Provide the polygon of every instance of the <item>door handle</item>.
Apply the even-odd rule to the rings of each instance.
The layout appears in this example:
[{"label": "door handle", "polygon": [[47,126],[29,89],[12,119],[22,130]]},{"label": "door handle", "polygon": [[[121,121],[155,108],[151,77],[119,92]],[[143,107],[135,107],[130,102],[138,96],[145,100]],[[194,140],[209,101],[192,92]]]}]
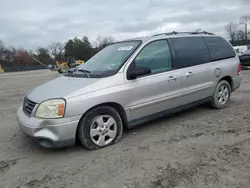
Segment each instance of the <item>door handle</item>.
[{"label": "door handle", "polygon": [[172,81],[176,81],[177,79],[177,77],[175,76],[169,76],[168,80],[169,82]]},{"label": "door handle", "polygon": [[195,74],[192,72],[188,72],[187,74],[186,72],[186,77],[189,77]]}]

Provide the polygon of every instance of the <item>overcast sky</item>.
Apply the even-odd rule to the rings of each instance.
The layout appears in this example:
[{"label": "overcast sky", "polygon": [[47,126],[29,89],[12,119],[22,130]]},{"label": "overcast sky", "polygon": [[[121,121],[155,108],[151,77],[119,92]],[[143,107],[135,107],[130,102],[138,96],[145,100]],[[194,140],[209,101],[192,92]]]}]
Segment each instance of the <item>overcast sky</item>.
[{"label": "overcast sky", "polygon": [[250,0],[155,0],[38,0],[0,0],[0,40],[3,40],[6,45],[12,45],[18,47],[24,47],[28,49],[35,49],[39,46],[45,47],[52,41],[66,41],[70,38],[76,37],[88,36],[92,43],[98,35],[107,36],[112,36],[118,40],[153,34],[161,32],[178,31],[193,31],[199,28],[227,37],[223,27],[229,22],[236,20],[241,16],[245,14],[249,14]]}]

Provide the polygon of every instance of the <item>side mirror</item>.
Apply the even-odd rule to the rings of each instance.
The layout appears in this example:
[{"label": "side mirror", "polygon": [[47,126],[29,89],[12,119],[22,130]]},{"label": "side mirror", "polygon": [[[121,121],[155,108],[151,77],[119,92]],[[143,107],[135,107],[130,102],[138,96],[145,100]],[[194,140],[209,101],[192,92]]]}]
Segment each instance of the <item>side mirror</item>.
[{"label": "side mirror", "polygon": [[151,73],[151,69],[147,67],[135,67],[131,69],[130,70],[128,73],[128,79],[130,80],[135,79],[140,76],[146,75]]}]

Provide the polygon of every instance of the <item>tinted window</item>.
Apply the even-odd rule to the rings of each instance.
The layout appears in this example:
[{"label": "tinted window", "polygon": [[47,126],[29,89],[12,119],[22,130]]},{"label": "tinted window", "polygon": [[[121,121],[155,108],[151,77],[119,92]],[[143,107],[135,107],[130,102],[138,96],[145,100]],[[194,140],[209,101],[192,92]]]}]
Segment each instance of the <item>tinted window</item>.
[{"label": "tinted window", "polygon": [[228,42],[224,39],[220,37],[204,37],[205,42],[206,42],[210,52],[212,61],[221,60],[223,59],[235,57],[235,55],[236,55],[234,50]]},{"label": "tinted window", "polygon": [[205,63],[207,63],[210,61],[210,57],[208,49],[202,37],[186,37],[184,38],[176,38],[170,39],[171,43],[174,49],[175,55],[175,68],[183,68],[197,65]]},{"label": "tinted window", "polygon": [[166,40],[160,40],[151,43],[144,47],[135,59],[135,66],[138,66],[147,67],[151,69],[152,73],[157,73],[167,71],[171,69],[172,69],[172,62],[171,53],[168,44]]}]

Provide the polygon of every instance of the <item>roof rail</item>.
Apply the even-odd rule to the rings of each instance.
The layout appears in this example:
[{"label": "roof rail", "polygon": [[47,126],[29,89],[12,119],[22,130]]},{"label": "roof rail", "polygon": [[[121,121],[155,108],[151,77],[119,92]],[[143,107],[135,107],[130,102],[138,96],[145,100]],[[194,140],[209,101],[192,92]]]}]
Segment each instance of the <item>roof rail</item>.
[{"label": "roof rail", "polygon": [[201,34],[214,35],[214,33],[206,32],[207,31],[198,32],[194,31],[196,32],[178,32],[175,31],[167,33],[162,33],[153,35],[153,36],[166,35],[172,35],[185,34],[196,35]]}]

